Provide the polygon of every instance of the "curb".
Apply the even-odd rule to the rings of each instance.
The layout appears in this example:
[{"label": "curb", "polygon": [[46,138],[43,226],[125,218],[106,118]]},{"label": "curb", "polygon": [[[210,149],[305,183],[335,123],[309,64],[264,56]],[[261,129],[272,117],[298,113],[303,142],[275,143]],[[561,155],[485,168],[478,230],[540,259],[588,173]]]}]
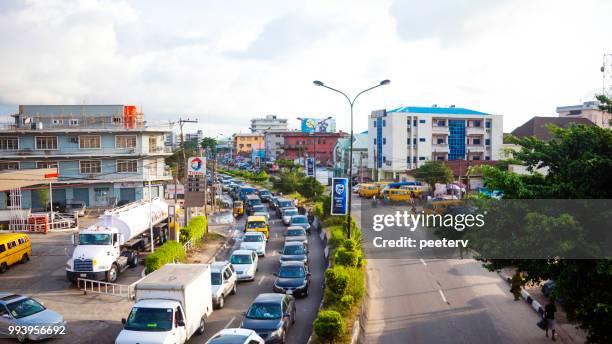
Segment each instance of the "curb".
[{"label": "curb", "polygon": [[[543,316],[544,312],[544,307],[529,294],[526,290],[522,288],[520,292],[521,296],[532,308],[535,312]],[[506,281],[506,282],[511,283],[511,277],[504,273],[498,270],[497,272],[500,277]]]},{"label": "curb", "polygon": [[[324,258],[326,265],[325,269],[329,268],[329,247],[327,244],[327,238],[323,228],[318,221],[318,218],[315,217],[313,224],[316,222],[319,232],[319,236],[324,246]],[[318,315],[323,306],[324,296],[323,293],[317,312]],[[308,340],[307,344],[313,343],[314,333],[314,327]],[[325,286],[325,279],[323,276],[323,282],[321,287],[324,292]]]}]

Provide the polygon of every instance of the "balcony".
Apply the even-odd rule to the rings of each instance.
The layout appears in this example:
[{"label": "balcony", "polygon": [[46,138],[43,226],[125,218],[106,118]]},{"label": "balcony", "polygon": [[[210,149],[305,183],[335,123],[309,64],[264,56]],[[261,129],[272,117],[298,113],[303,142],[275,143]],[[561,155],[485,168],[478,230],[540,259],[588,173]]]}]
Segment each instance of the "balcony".
[{"label": "balcony", "polygon": [[444,133],[448,134],[449,130],[449,127],[447,126],[439,126],[433,125],[432,128],[432,132],[435,133]]},{"label": "balcony", "polygon": [[449,145],[447,144],[433,144],[432,147],[432,152],[435,153],[448,153],[449,151]]},{"label": "balcony", "polygon": [[66,148],[46,150],[42,150],[26,148],[15,150],[4,150],[0,151],[0,156],[6,158],[34,158],[57,157],[64,157],[68,158],[75,157],[126,157],[145,156],[154,154],[163,155],[171,155],[172,151],[171,147],[157,147],[151,152],[144,152],[139,148],[111,148],[89,149],[82,149],[73,147],[71,148]]},{"label": "balcony", "polygon": [[482,144],[467,144],[466,146],[466,150],[472,152],[484,152],[485,150],[485,146]]}]

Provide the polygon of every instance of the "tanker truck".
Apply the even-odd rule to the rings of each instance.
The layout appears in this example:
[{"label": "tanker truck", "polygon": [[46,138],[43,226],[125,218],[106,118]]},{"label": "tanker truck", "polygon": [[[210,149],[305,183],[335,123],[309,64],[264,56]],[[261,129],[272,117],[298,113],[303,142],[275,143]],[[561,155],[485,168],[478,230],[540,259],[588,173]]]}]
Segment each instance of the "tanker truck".
[{"label": "tanker truck", "polygon": [[[79,231],[73,237],[74,250],[71,257],[66,264],[66,275],[68,280],[74,283],[79,278],[106,281],[113,283],[117,280],[119,274],[129,267],[136,267],[138,263],[138,251],[143,250],[157,242],[161,244],[166,240],[168,231],[165,221],[168,217],[168,205],[157,197],[151,201],[137,201],[106,211],[95,224]],[[154,228],[153,239],[150,233],[150,225]]]}]

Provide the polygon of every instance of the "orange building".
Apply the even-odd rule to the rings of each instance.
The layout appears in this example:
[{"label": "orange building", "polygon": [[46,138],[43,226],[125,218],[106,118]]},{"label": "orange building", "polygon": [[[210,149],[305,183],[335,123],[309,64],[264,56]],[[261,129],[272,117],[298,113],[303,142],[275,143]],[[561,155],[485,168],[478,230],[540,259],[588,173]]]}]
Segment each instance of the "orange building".
[{"label": "orange building", "polygon": [[234,155],[250,156],[253,150],[261,150],[265,149],[264,137],[264,133],[246,133],[244,134],[234,134],[233,138],[234,150]]}]

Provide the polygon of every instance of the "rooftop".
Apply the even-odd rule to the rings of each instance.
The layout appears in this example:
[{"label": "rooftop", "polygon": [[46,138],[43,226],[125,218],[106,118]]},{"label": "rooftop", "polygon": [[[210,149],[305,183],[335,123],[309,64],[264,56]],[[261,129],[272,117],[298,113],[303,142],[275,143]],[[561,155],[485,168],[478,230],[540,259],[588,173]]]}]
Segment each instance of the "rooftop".
[{"label": "rooftop", "polygon": [[541,140],[549,140],[552,136],[547,127],[550,124],[563,128],[566,128],[575,124],[579,124],[591,126],[596,124],[585,118],[578,117],[574,118],[570,117],[542,117],[536,116],[514,130],[511,134],[517,137],[524,137],[533,136]]},{"label": "rooftop", "polygon": [[400,107],[392,110],[388,110],[387,113],[406,113],[429,114],[434,114],[461,115],[488,115],[490,114],[468,109],[451,106],[452,107],[436,107],[438,106],[430,107],[423,107],[407,106],[405,107]]}]

